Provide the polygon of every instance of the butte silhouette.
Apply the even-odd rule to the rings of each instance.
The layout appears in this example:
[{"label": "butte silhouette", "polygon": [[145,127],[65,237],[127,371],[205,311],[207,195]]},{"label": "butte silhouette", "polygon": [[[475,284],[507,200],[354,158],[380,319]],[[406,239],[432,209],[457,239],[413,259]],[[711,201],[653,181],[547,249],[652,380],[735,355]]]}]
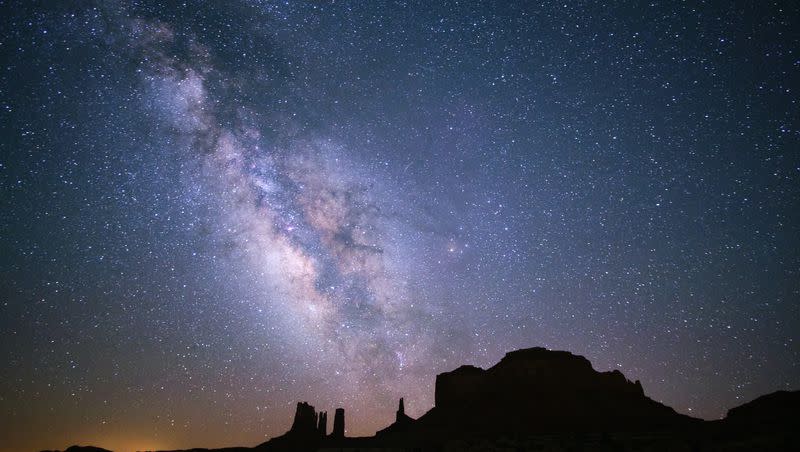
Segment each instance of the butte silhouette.
[{"label": "butte silhouette", "polygon": [[[394,422],[371,437],[350,438],[345,436],[345,409],[336,408],[331,434],[327,432],[327,412],[318,412],[307,402],[298,402],[292,427],[284,434],[254,447],[216,449],[225,452],[246,451],[295,452],[328,451],[510,451],[573,450],[614,451],[677,450],[696,451],[743,450],[800,450],[798,410],[800,403],[800,391],[779,391],[759,398],[729,411],[724,420],[706,421],[679,414],[673,409],[646,396],[639,381],[630,381],[619,371],[597,372],[586,358],[567,352],[536,347],[509,352],[500,362],[488,369],[465,365],[436,377],[434,407],[416,420],[405,414],[404,399],[400,399]],[[73,447],[68,452],[97,450]]]}]

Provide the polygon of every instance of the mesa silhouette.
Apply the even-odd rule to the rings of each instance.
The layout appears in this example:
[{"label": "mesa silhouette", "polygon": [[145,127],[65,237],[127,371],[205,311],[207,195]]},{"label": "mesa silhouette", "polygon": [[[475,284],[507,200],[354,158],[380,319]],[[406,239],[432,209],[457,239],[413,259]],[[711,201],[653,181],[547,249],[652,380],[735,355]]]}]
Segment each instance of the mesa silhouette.
[{"label": "mesa silhouette", "polygon": [[[106,449],[101,448],[92,446],[85,446],[73,445],[64,450],[63,452],[113,452]],[[62,452],[59,450],[45,450],[41,452]]]},{"label": "mesa silhouette", "polygon": [[467,365],[437,376],[435,386],[435,406],[419,418],[414,419],[405,414],[403,398],[399,402],[395,422],[370,437],[345,438],[345,410],[336,408],[331,434],[327,432],[327,412],[318,412],[307,402],[298,402],[292,427],[287,433],[252,448],[215,449],[219,451],[272,451],[277,452],[393,450],[423,451],[506,450],[800,450],[796,432],[800,430],[800,422],[796,416],[800,392],[779,391],[732,409],[723,421],[706,421],[686,416],[646,396],[639,381],[630,381],[619,371],[597,372],[586,358],[564,351],[552,351],[538,347],[508,352],[500,362],[488,369]]}]

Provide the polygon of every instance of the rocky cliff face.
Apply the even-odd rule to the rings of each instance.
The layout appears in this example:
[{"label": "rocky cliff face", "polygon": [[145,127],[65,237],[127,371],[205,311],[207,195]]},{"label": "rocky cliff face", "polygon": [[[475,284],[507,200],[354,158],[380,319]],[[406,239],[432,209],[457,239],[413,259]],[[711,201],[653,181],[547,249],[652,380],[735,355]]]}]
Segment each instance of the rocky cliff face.
[{"label": "rocky cliff face", "polygon": [[678,414],[673,410],[646,397],[640,383],[628,381],[620,371],[596,372],[584,357],[561,351],[551,351],[538,347],[510,352],[496,365],[486,370],[472,366],[463,366],[453,371],[436,376],[435,408],[420,419],[421,426],[451,430],[476,431],[618,430],[657,429],[692,423],[693,419]]}]

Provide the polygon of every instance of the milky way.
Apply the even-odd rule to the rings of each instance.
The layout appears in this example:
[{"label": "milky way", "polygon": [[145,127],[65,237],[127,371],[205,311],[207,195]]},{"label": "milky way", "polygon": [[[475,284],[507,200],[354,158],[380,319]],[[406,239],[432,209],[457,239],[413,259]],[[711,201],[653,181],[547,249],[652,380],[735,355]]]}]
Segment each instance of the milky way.
[{"label": "milky way", "polygon": [[307,2],[229,1],[160,5],[156,2],[101,2],[82,5],[0,2],[2,69],[0,76],[0,350],[0,424],[1,450],[34,450],[90,443],[118,450],[253,445],[287,430],[297,401],[305,400],[322,410],[346,407],[348,435],[368,435],[392,421],[398,397],[405,397],[407,413],[418,417],[433,405],[434,376],[463,364],[491,365],[513,348],[544,346],[585,355],[599,371],[618,367],[628,378],[641,380],[646,393],[683,413],[711,419],[760,394],[800,385],[800,183],[797,6],[788,3],[679,5],[657,4],[410,2]]},{"label": "milky way", "polygon": [[[256,281],[256,292],[270,314],[270,322],[283,324],[304,356],[314,357],[320,373],[340,390],[338,396],[348,400],[356,394],[371,401],[378,385],[397,388],[405,362],[417,362],[433,352],[429,345],[432,326],[410,298],[406,283],[413,246],[407,243],[415,230],[406,217],[413,209],[397,213],[397,194],[376,174],[366,174],[352,159],[343,145],[313,133],[297,133],[276,143],[262,136],[261,128],[272,127],[270,109],[241,106],[227,99],[220,109],[217,101],[229,96],[231,81],[240,77],[235,70],[230,75],[209,62],[209,51],[189,35],[178,49],[174,31],[165,23],[136,20],[122,24],[137,58],[144,62],[140,68],[146,103],[165,120],[158,125],[176,133],[175,144],[186,147],[188,160],[196,159],[205,180],[187,182],[200,185],[199,190],[216,198],[216,222],[228,225],[226,231],[237,249],[246,255]],[[169,48],[185,57],[178,59],[165,52]],[[212,94],[210,78],[221,80]]]}]

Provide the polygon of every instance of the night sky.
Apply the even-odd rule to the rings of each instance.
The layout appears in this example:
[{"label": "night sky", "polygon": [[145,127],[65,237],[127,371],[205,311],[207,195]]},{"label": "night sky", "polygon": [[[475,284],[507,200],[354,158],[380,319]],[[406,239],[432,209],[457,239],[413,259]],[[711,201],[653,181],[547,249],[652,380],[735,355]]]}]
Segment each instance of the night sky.
[{"label": "night sky", "polygon": [[321,410],[346,409],[348,435],[368,435],[392,422],[399,396],[413,417],[432,407],[435,375],[466,363],[487,367],[515,348],[544,346],[585,355],[598,370],[619,369],[654,398],[695,417],[719,419],[729,408],[776,389],[800,389],[800,8],[795,2],[413,2],[310,2],[288,1],[124,2],[0,2],[0,451],[16,451],[93,444],[116,450],[254,445],[288,430],[297,401],[307,400]]}]

